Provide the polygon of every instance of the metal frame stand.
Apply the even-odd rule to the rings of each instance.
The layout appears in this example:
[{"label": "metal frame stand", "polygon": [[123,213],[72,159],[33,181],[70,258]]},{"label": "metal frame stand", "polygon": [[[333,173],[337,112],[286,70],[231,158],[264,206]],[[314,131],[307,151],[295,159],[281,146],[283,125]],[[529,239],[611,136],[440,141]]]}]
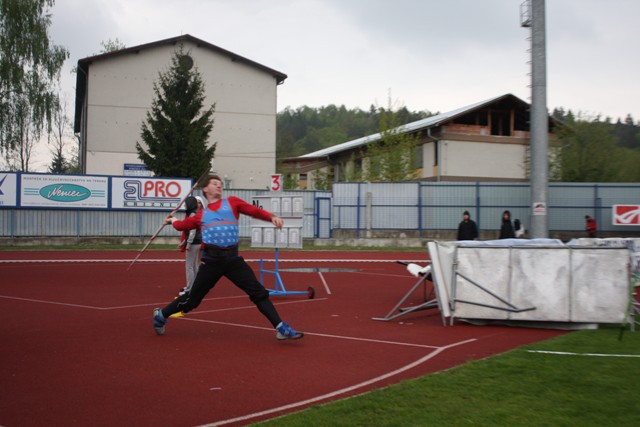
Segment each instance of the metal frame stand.
[{"label": "metal frame stand", "polygon": [[[459,303],[468,304],[490,308],[510,312],[517,313],[534,310],[537,308],[535,306],[524,308],[519,308],[510,303],[496,294],[464,275],[456,271],[455,275],[464,279],[470,283],[509,307],[503,307],[487,304],[453,298],[453,303]],[[452,318],[456,316],[452,316]]]},{"label": "metal frame stand", "polygon": [[279,268],[279,249],[275,247],[275,269],[271,270],[265,269],[263,265],[263,259],[261,258],[259,263],[260,267],[260,282],[264,284],[263,278],[265,274],[270,274],[274,275],[275,279],[275,289],[268,289],[270,295],[282,296],[293,295],[308,295],[308,299],[313,299],[315,295],[315,291],[313,287],[310,286],[307,291],[287,291],[280,275]]},{"label": "metal frame stand", "polygon": [[[427,300],[427,281],[429,276],[425,275],[419,278],[419,279],[399,302],[396,306],[393,307],[385,317],[375,317],[371,320],[384,321],[390,321],[397,318],[416,311],[439,307],[437,298]],[[423,286],[423,297],[425,302],[416,306],[405,308],[400,308],[405,302],[420,286]],[[436,293],[435,287],[434,285],[432,293]],[[443,317],[443,323],[446,327],[446,322]]]}]

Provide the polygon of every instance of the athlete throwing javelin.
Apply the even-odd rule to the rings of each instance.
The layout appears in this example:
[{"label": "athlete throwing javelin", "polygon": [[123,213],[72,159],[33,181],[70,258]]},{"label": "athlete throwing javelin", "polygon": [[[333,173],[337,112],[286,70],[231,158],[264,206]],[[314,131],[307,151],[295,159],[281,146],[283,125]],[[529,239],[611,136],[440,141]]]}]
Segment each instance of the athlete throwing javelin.
[{"label": "athlete throwing javelin", "polygon": [[219,176],[213,174],[205,180],[202,190],[207,202],[203,209],[193,216],[180,220],[170,215],[165,220],[165,224],[171,224],[177,231],[185,231],[197,228],[201,228],[203,249],[201,256],[201,263],[190,292],[184,294],[175,299],[162,309],[156,308],[153,313],[153,328],[158,335],[164,334],[166,324],[170,316],[179,312],[187,313],[197,307],[222,276],[226,277],[246,293],[261,312],[275,328],[277,340],[303,338],[303,333],[292,329],[287,323],[283,322],[269,297],[269,293],[257,279],[252,269],[238,253],[238,217],[242,214],[273,223],[278,229],[282,227],[284,222],[282,218],[235,197],[223,198],[223,185]]}]

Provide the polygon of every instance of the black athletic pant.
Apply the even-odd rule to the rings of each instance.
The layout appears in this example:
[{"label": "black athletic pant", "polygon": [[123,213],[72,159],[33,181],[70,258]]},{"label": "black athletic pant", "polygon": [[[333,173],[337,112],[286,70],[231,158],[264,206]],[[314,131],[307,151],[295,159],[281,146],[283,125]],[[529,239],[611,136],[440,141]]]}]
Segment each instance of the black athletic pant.
[{"label": "black athletic pant", "polygon": [[199,267],[194,283],[190,292],[180,296],[167,305],[162,311],[164,317],[166,318],[178,312],[186,313],[196,308],[208,293],[216,284],[222,276],[226,277],[247,294],[260,311],[270,322],[275,327],[281,322],[281,318],[269,298],[269,292],[257,279],[252,269],[241,256],[232,255],[212,258],[203,258]]}]

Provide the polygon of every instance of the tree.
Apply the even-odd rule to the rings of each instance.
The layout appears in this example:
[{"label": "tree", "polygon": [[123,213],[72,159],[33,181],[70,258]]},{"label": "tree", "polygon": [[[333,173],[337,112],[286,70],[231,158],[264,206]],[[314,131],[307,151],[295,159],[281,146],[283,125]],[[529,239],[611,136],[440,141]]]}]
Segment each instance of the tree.
[{"label": "tree", "polygon": [[610,124],[596,120],[592,122],[578,120],[568,123],[560,128],[557,133],[560,144],[559,152],[556,158],[560,163],[559,172],[561,181],[568,182],[614,182],[620,180],[620,150],[617,146],[617,139],[613,134],[613,129]]},{"label": "tree", "polygon": [[627,148],[640,148],[640,133],[637,126],[636,126],[632,117],[629,113],[622,123],[619,118],[614,126],[615,133],[619,140],[619,146]]},{"label": "tree", "polygon": [[112,52],[124,49],[126,48],[126,45],[116,37],[116,38],[112,40],[111,38],[110,38],[105,41],[101,41],[101,44],[100,42],[102,48],[100,53],[105,53]]},{"label": "tree", "polygon": [[31,122],[30,131],[37,140],[44,126],[50,129],[52,117],[57,105],[57,97],[53,84],[59,80],[60,71],[65,60],[69,57],[69,53],[64,47],[51,44],[48,32],[52,17],[47,11],[54,5],[54,0],[0,0],[0,150],[14,149],[19,142],[20,135],[24,135],[24,121],[25,117],[21,117],[22,123],[15,120],[15,113],[19,109],[21,114],[26,114]]},{"label": "tree", "polygon": [[65,98],[59,105],[59,107],[55,112],[53,118],[52,132],[50,134],[53,147],[50,151],[53,157],[48,170],[50,173],[65,174],[78,169],[72,162],[74,159],[77,160],[77,155],[73,156],[75,158],[68,159],[65,152],[70,139],[71,122],[68,113],[68,106]]},{"label": "tree", "polygon": [[381,137],[379,142],[370,143],[366,148],[363,157],[367,159],[363,177],[367,181],[380,181],[397,182],[415,179],[416,168],[415,161],[419,138],[417,134],[410,134],[399,129],[401,119],[406,113],[406,109],[393,111],[390,102],[388,109],[379,108],[379,130]]},{"label": "tree", "polygon": [[11,109],[11,119],[14,129],[15,137],[13,145],[5,148],[5,158],[9,170],[18,171],[29,172],[32,154],[38,139],[39,132],[31,116],[29,104],[25,96],[15,99]]},{"label": "tree", "polygon": [[[100,42],[101,49],[99,53],[94,53],[90,56],[96,56],[96,55],[108,53],[127,48],[125,44],[117,38],[113,39],[109,39]],[[77,64],[72,67],[71,74],[76,75],[78,71]]]},{"label": "tree", "polygon": [[155,97],[150,110],[146,116],[146,122],[142,124],[141,136],[146,148],[136,141],[136,147],[139,157],[150,171],[159,176],[190,177],[195,180],[210,167],[215,153],[216,143],[207,148],[208,137],[213,127],[213,114],[215,110],[215,103],[201,114],[205,99],[203,81],[197,69],[193,69],[193,58],[180,46],[172,57],[170,68],[165,72],[160,72],[158,80],[154,84]]},{"label": "tree", "polygon": [[[294,110],[288,107],[277,114],[276,151],[279,160],[289,157],[298,156],[378,132],[380,120],[378,109],[373,105],[366,111],[359,109],[347,110],[344,105],[338,106],[332,104],[324,107],[314,108],[306,106],[300,107]],[[434,115],[428,111],[410,112],[404,107],[397,111],[397,124],[401,125]]]},{"label": "tree", "polygon": [[332,174],[326,170],[316,170],[310,173],[313,179],[313,188],[317,190],[324,191],[331,190],[332,186],[333,178]]}]

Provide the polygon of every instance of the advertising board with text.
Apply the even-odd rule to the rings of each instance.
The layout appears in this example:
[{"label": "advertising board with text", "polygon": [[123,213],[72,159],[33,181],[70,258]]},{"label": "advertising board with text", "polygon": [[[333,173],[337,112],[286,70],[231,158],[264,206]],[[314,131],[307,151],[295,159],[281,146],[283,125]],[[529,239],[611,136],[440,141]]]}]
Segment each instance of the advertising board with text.
[{"label": "advertising board with text", "polygon": [[13,207],[17,206],[17,174],[15,173],[4,172],[0,174],[0,207]]},{"label": "advertising board with text", "polygon": [[109,178],[104,176],[59,175],[43,174],[20,174],[20,206],[25,207],[87,208],[103,209],[108,207],[108,199],[107,195]]},{"label": "advertising board with text", "polygon": [[173,179],[161,178],[121,177],[112,177],[112,190],[111,207],[115,209],[135,209],[172,210],[176,208],[182,199],[186,197],[191,189],[193,182],[189,179],[177,178]]}]

